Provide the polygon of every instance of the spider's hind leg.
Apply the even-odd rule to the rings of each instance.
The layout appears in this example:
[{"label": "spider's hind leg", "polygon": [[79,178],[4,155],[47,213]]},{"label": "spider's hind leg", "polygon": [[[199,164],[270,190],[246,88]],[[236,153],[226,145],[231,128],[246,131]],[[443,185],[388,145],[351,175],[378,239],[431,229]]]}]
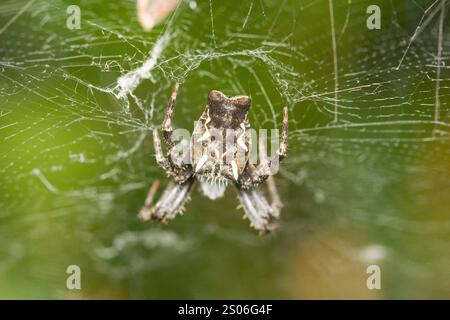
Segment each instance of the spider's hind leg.
[{"label": "spider's hind leg", "polygon": [[253,187],[249,189],[238,188],[238,192],[240,201],[245,211],[246,216],[250,219],[250,225],[257,230],[264,232],[270,232],[276,227],[275,220],[279,214],[274,214],[274,211],[271,205],[269,205],[266,199],[261,192],[257,187]]},{"label": "spider's hind leg", "polygon": [[166,223],[169,219],[173,219],[182,210],[184,205],[188,199],[191,188],[195,180],[194,178],[189,178],[186,182],[179,184],[171,181],[166,188],[158,202],[153,207],[151,203],[153,196],[156,191],[156,187],[152,186],[147,197],[145,204],[138,216],[145,221],[156,219]]},{"label": "spider's hind leg", "polygon": [[283,203],[281,202],[275,182],[274,177],[270,175],[267,180],[267,184],[270,197],[271,201],[272,216],[276,218],[279,218],[281,211],[283,207]]}]

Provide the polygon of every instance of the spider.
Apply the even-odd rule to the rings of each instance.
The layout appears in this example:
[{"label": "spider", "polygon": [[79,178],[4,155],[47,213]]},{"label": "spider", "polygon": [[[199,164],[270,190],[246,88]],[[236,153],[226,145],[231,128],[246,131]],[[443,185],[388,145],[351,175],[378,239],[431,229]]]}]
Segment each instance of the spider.
[{"label": "spider", "polygon": [[[162,152],[160,136],[157,129],[153,129],[153,139],[157,164],[164,169],[171,180],[157,203],[152,205],[153,198],[159,185],[157,180],[151,187],[139,216],[142,220],[147,221],[152,219],[166,222],[174,217],[183,210],[193,185],[196,180],[200,181],[202,193],[212,200],[222,197],[228,184],[235,184],[239,199],[252,228],[264,233],[274,229],[283,205],[278,194],[271,172],[270,166],[273,161],[279,161],[286,156],[288,121],[288,109],[284,107],[283,112],[281,139],[277,152],[270,157],[266,157],[263,145],[259,143],[260,163],[256,166],[249,161],[249,151],[251,143],[249,131],[248,111],[251,104],[251,98],[247,96],[238,96],[228,97],[219,91],[213,90],[209,93],[206,107],[195,127],[188,149],[181,158],[175,150],[172,123],[173,112],[179,86],[177,82],[174,87],[168,105],[162,125],[163,137],[168,148],[167,156]],[[236,133],[224,151],[218,142],[224,135],[224,131]],[[267,180],[271,201],[270,205],[263,195],[258,186]],[[188,161],[179,161],[187,155]]]}]

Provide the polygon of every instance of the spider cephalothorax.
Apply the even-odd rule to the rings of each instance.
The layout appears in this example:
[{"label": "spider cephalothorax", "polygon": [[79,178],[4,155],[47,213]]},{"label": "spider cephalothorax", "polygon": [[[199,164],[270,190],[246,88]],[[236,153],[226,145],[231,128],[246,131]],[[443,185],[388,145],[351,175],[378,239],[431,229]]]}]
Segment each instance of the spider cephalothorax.
[{"label": "spider cephalothorax", "polygon": [[[221,92],[214,90],[209,93],[206,107],[195,127],[191,140],[189,150],[182,158],[189,161],[180,161],[180,156],[175,154],[172,124],[173,110],[179,84],[175,84],[162,127],[165,141],[168,147],[168,157],[164,157],[157,129],[153,130],[153,136],[157,162],[167,173],[172,180],[155,206],[151,204],[156,187],[152,187],[143,208],[140,213],[140,217],[145,220],[155,219],[163,221],[174,218],[182,209],[196,180],[200,182],[203,194],[211,199],[216,199],[222,196],[229,182],[234,184],[238,190],[239,198],[252,227],[261,231],[269,231],[273,229],[275,219],[279,217],[282,206],[271,173],[271,163],[282,159],[286,155],[288,121],[287,108],[283,108],[283,121],[281,141],[278,151],[275,155],[276,159],[266,157],[260,144],[260,163],[256,166],[249,161],[249,155],[251,144],[248,117],[248,113],[251,103],[250,97],[246,96],[227,97]],[[269,204],[257,186],[268,179],[268,188],[273,203]]]}]

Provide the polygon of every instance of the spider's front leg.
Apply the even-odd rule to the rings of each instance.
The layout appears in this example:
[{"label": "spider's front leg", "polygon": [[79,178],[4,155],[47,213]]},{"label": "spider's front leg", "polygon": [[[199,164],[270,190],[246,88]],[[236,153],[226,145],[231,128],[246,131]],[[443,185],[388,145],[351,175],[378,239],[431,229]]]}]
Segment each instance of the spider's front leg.
[{"label": "spider's front leg", "polygon": [[157,187],[159,183],[151,187],[144,206],[138,215],[142,220],[146,221],[154,219],[159,221],[166,222],[170,219],[172,219],[183,210],[183,206],[189,198],[189,193],[196,178],[189,178],[186,182],[179,184],[171,181],[163,193],[156,205],[152,206],[153,197],[156,192]]},{"label": "spider's front leg", "polygon": [[[161,141],[159,137],[158,131],[155,127],[153,131],[153,138],[156,160],[158,165],[164,169],[169,176],[173,179],[166,188],[162,196],[155,206],[152,206],[152,201],[160,182],[152,184],[144,205],[139,214],[140,218],[146,221],[152,219],[160,220],[164,222],[175,217],[183,208],[183,204],[187,201],[192,186],[195,180],[192,176],[192,168],[189,164],[183,165],[178,165],[170,158],[165,157],[161,145]],[[173,110],[179,85],[178,83],[174,86],[162,126],[165,141],[168,146],[168,151],[170,155],[174,147],[172,136],[172,122]]]},{"label": "spider's front leg", "polygon": [[171,176],[176,182],[181,183],[187,180],[193,174],[192,167],[189,163],[179,163],[178,158],[183,159],[185,154],[174,156],[178,159],[173,159],[174,155],[172,153],[174,150],[175,145],[172,137],[173,133],[172,123],[173,111],[179,86],[177,82],[174,86],[168,105],[162,125],[163,136],[168,148],[168,158],[164,156],[161,146],[161,141],[159,137],[158,131],[155,127],[153,131],[153,139],[156,156],[156,160],[159,166],[163,168],[169,176]]},{"label": "spider's front leg", "polygon": [[161,145],[161,141],[159,137],[158,130],[155,128],[153,131],[153,140],[155,152],[155,155],[157,164],[167,172],[171,172],[173,171],[173,167],[170,161],[164,156]]},{"label": "spider's front leg", "polygon": [[259,150],[260,164],[251,172],[251,176],[252,184],[256,185],[260,184],[266,180],[273,174],[271,168],[272,164],[277,161],[279,163],[283,160],[286,155],[287,151],[287,144],[288,122],[288,110],[286,106],[283,110],[283,116],[281,138],[280,144],[278,149],[275,155],[268,158],[266,154],[265,142],[259,139]]},{"label": "spider's front leg", "polygon": [[179,83],[175,83],[172,92],[167,108],[162,126],[163,134],[165,141],[169,148],[169,152],[174,146],[174,143],[172,137],[173,130],[172,125],[173,112],[179,87]]},{"label": "spider's front leg", "polygon": [[[251,222],[251,225],[256,229],[265,232],[271,231],[275,226],[274,220],[279,218],[280,213],[283,206],[278,193],[272,173],[271,168],[272,163],[276,160],[280,162],[286,155],[287,145],[288,117],[288,109],[284,107],[283,112],[282,135],[280,145],[275,156],[279,159],[274,159],[273,157],[267,158],[265,146],[263,141],[259,138],[259,148],[260,164],[255,168],[250,162],[246,168],[245,173],[241,176],[238,187],[238,191],[240,199],[245,211]],[[268,185],[268,189],[271,201],[270,206],[257,186],[267,180]]]},{"label": "spider's front leg", "polygon": [[[184,182],[193,175],[192,166],[188,163],[184,163],[178,164],[172,160],[172,156],[171,151],[174,150],[169,148],[169,158],[165,157],[161,145],[161,141],[159,137],[158,130],[155,128],[153,131],[153,138],[155,153],[156,161],[159,166],[164,169],[167,174],[177,183],[182,183]],[[184,155],[180,157],[183,159]]]},{"label": "spider's front leg", "polygon": [[139,214],[139,217],[145,221],[153,219],[159,220],[164,222],[175,217],[182,209],[183,204],[187,201],[188,196],[195,179],[192,175],[192,171],[190,167],[186,168],[179,167],[173,164],[174,163],[164,156],[161,146],[161,143],[157,129],[153,129],[153,138],[157,164],[163,168],[173,179],[166,188],[162,196],[155,206],[152,206],[153,198],[159,185],[159,181],[153,184],[148,194],[143,208]]}]

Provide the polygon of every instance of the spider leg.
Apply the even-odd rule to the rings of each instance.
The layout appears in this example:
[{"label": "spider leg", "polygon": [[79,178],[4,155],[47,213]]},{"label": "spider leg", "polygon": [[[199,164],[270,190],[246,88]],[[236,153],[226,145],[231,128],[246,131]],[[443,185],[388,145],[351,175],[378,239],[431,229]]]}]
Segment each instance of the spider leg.
[{"label": "spider leg", "polygon": [[272,209],[272,214],[275,218],[279,218],[283,204],[279,196],[275,181],[272,175],[271,174],[268,178],[267,182],[269,194],[271,199],[271,203],[270,205]]},{"label": "spider leg", "polygon": [[265,142],[261,139],[257,139],[259,140],[259,150],[260,164],[256,168],[251,174],[252,181],[254,185],[258,185],[268,179],[268,177],[272,175],[271,165],[276,161],[281,162],[286,155],[287,151],[287,144],[288,122],[288,111],[287,107],[284,107],[283,112],[282,130],[281,137],[281,141],[278,149],[275,155],[268,158],[266,154]]},{"label": "spider leg", "polygon": [[153,201],[153,199],[159,187],[160,183],[160,181],[156,179],[150,188],[150,189],[146,198],[144,205],[146,207],[150,207]]},{"label": "spider leg", "polygon": [[287,144],[288,124],[288,108],[284,106],[283,111],[282,129],[282,133],[281,142],[277,153],[280,159],[280,161],[286,156],[287,150]]},{"label": "spider leg", "polygon": [[265,198],[257,187],[253,187],[249,189],[244,189],[237,186],[240,201],[243,206],[246,215],[250,221],[250,225],[257,230],[266,233],[272,231],[276,226],[274,219],[276,216],[274,215],[273,208],[270,206]]},{"label": "spider leg", "polygon": [[179,87],[179,83],[175,83],[172,92],[167,108],[162,126],[163,134],[165,141],[168,146],[170,151],[173,148],[174,144],[172,137],[173,127],[172,129],[172,124],[173,112],[176,99]]},{"label": "spider leg", "polygon": [[176,183],[171,181],[166,188],[158,202],[152,207],[151,201],[155,192],[157,187],[152,186],[147,197],[145,204],[138,216],[145,221],[155,219],[166,223],[169,219],[173,219],[176,215],[182,211],[184,205],[188,199],[190,191],[195,179],[192,178],[181,184]]},{"label": "spider leg", "polygon": [[157,164],[167,172],[170,172],[172,169],[172,165],[164,155],[161,146],[161,141],[159,137],[158,130],[155,128],[153,131],[153,140],[155,152],[155,155]]},{"label": "spider leg", "polygon": [[159,166],[165,170],[167,174],[171,177],[178,183],[183,183],[192,176],[192,167],[189,165],[184,166],[180,166],[175,163],[169,158],[165,157],[161,147],[161,141],[159,137],[158,130],[154,128],[153,133],[153,138],[155,153],[156,161]]}]

